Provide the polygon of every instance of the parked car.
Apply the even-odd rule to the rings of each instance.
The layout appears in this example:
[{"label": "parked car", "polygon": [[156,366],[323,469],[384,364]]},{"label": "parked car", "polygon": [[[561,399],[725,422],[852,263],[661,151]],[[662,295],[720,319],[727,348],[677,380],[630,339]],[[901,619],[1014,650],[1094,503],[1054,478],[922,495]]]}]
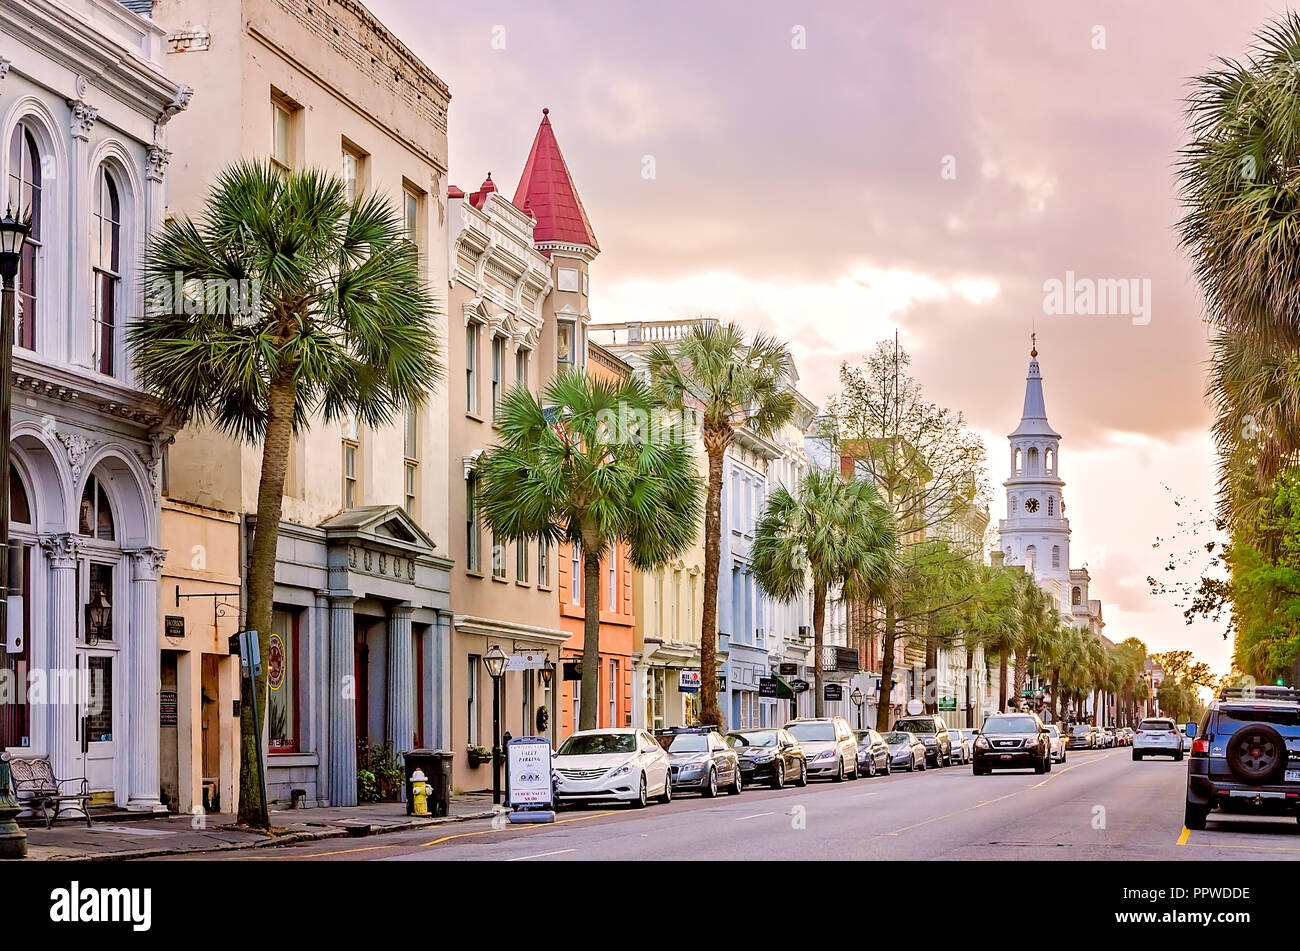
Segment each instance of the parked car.
[{"label": "parked car", "polygon": [[1035,773],[1050,772],[1052,762],[1045,726],[1035,713],[1015,713],[1011,714],[995,714],[987,718],[981,728],[974,747],[973,770],[974,775],[987,775],[995,769],[1022,768],[1033,768]]},{"label": "parked car", "polygon": [[973,739],[969,739],[964,735],[964,731],[951,728],[948,732],[951,744],[951,753],[953,762],[964,765],[969,764],[973,750]]},{"label": "parked car", "polygon": [[829,776],[837,782],[843,781],[846,777],[856,779],[859,775],[857,759],[857,741],[847,721],[841,717],[823,717],[819,718],[798,718],[785,723],[785,729],[798,740],[803,749],[810,777]]},{"label": "parked car", "polygon": [[892,731],[882,735],[889,748],[891,769],[898,768],[910,771],[926,769],[926,753],[924,744],[915,735],[905,731]]},{"label": "parked car", "polygon": [[1199,724],[1187,724],[1187,734],[1192,740],[1189,765],[1184,825],[1191,830],[1204,830],[1209,813],[1215,808],[1275,815],[1292,815],[1300,822],[1300,728],[1300,690],[1288,687],[1256,686],[1248,693],[1238,688],[1225,689],[1209,706]]},{"label": "parked car", "polygon": [[629,728],[578,731],[566,738],[553,759],[554,786],[557,802],[624,801],[643,808],[651,795],[666,803],[672,799],[672,785],[669,758],[659,743],[646,731]]},{"label": "parked car", "polygon": [[1094,748],[1098,749],[1102,749],[1106,748],[1106,740],[1104,732],[1100,726],[1092,725],[1090,729],[1093,735],[1094,741]]},{"label": "parked car", "polygon": [[1148,756],[1161,755],[1170,756],[1177,761],[1182,759],[1184,754],[1183,735],[1174,720],[1169,718],[1148,718],[1140,721],[1132,748],[1132,758],[1137,762]]},{"label": "parked car", "polygon": [[655,736],[666,752],[670,765],[673,791],[695,791],[707,797],[715,797],[723,787],[731,794],[739,794],[743,787],[743,777],[738,755],[712,725],[669,728],[655,731]]},{"label": "parked car", "polygon": [[1103,727],[1102,730],[1106,748],[1115,748],[1119,746],[1119,739],[1116,730],[1112,727]]},{"label": "parked car", "polygon": [[1070,726],[1067,738],[1067,748],[1086,749],[1095,749],[1095,737],[1091,726],[1087,724],[1075,724]]},{"label": "parked car", "polygon": [[775,789],[782,789],[788,781],[800,786],[807,785],[808,775],[804,751],[796,738],[785,729],[751,729],[734,731],[727,735],[727,741],[738,757],[745,784],[768,783]]},{"label": "parked car", "polygon": [[857,731],[855,735],[858,743],[857,759],[859,772],[872,778],[878,774],[888,775],[891,767],[891,759],[889,746],[880,733],[872,729]]},{"label": "parked car", "polygon": [[1131,746],[1134,733],[1133,729],[1129,727],[1123,727],[1119,731],[1122,745],[1127,746]]},{"label": "parked car", "polygon": [[942,717],[938,715],[915,715],[899,718],[893,725],[892,730],[912,733],[918,737],[926,747],[927,762],[937,766],[952,765],[952,749],[947,727]]},{"label": "parked car", "polygon": [[1067,737],[1061,731],[1056,724],[1047,724],[1046,728],[1051,758],[1054,763],[1065,763],[1067,752]]}]

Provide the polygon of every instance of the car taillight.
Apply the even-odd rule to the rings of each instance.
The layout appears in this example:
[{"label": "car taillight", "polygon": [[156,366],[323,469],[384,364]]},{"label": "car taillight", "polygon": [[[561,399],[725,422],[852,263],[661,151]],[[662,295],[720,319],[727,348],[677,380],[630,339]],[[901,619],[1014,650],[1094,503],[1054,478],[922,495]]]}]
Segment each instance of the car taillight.
[{"label": "car taillight", "polygon": [[1167,732],[1172,735],[1176,735],[1178,731],[1173,729],[1168,730]]},{"label": "car taillight", "polygon": [[1209,746],[1208,739],[1194,739],[1192,746],[1192,754],[1208,754]]}]

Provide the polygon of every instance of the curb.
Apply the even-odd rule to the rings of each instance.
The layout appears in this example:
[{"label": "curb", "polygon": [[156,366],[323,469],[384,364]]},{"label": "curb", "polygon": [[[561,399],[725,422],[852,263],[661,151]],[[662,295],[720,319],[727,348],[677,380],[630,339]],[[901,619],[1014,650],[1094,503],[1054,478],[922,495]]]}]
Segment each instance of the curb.
[{"label": "curb", "polygon": [[[196,855],[264,848],[277,848],[307,842],[347,837],[349,833],[346,827],[334,826],[319,832],[294,832],[279,836],[236,843],[224,843],[205,848],[183,849],[145,849],[105,853],[52,855],[35,861],[102,862],[144,859],[175,855]],[[405,823],[371,828],[371,836],[388,834],[491,817],[496,814],[495,809],[454,816],[419,819]]]}]

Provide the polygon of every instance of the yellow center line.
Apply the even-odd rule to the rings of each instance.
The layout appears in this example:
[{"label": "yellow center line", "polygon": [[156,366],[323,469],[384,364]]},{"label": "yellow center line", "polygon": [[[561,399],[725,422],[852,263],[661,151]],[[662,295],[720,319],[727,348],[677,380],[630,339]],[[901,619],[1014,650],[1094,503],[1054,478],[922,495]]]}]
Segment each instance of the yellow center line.
[{"label": "yellow center line", "polygon": [[[614,809],[565,819],[558,819],[551,823],[541,823],[528,826],[521,826],[517,831],[523,832],[532,831],[542,831],[551,826],[597,818],[615,813]],[[425,848],[456,839],[465,838],[507,831],[511,827],[507,825],[502,827],[447,835],[423,844],[419,847]]]}]

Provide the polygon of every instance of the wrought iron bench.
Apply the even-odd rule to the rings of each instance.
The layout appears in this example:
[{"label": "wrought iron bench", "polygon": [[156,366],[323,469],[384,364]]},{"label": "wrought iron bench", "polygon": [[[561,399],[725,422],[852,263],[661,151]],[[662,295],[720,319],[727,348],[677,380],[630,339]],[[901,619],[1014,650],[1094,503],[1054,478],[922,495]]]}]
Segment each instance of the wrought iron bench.
[{"label": "wrought iron bench", "polygon": [[[29,797],[22,802],[39,810],[40,815],[46,822],[47,829],[66,812],[80,813],[89,828],[91,824],[88,807],[91,797],[88,781],[85,777],[61,780],[55,778],[50,760],[46,757],[13,757],[9,763],[12,777],[13,791],[16,797]],[[63,788],[70,784],[79,784],[76,792],[63,792]]]}]

